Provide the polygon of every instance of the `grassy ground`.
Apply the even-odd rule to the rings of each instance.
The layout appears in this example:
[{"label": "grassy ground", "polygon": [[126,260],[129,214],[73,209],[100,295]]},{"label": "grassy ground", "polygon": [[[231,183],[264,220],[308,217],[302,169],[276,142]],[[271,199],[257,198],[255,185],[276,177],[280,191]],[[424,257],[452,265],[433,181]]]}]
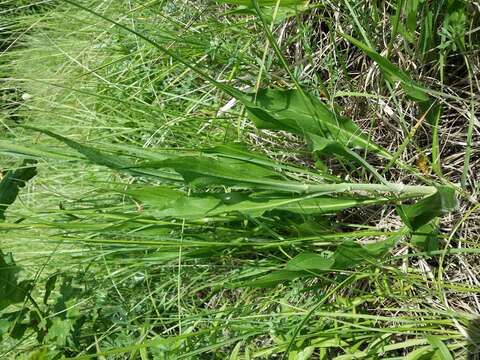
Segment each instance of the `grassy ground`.
[{"label": "grassy ground", "polygon": [[[2,259],[0,290],[6,295],[0,302],[0,352],[4,358],[46,359],[79,358],[117,359],[476,359],[480,341],[478,260],[480,220],[479,187],[479,4],[473,1],[450,0],[422,1],[257,2],[130,1],[0,1],[0,110],[1,197],[20,183],[8,182],[8,170],[36,167],[37,175],[26,183],[0,223]],[[21,269],[13,266],[9,251]]]}]

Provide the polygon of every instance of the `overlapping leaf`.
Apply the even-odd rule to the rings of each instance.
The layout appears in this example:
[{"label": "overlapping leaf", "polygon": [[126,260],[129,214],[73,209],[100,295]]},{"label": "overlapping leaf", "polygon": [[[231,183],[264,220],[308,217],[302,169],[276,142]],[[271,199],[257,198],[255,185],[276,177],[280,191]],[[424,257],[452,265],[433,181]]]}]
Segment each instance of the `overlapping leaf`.
[{"label": "overlapping leaf", "polygon": [[[278,2],[280,7],[290,7],[301,6],[305,4],[307,2],[304,0],[257,0],[259,6],[276,6]],[[223,3],[237,5],[249,6],[248,7],[252,6],[252,0],[218,0],[218,2]]]},{"label": "overlapping leaf", "polygon": [[438,249],[438,235],[439,228],[436,219],[456,210],[458,206],[458,201],[455,192],[452,188],[444,186],[439,186],[434,194],[424,198],[411,205],[397,205],[397,211],[404,222],[411,231],[411,243],[423,251],[432,251]]}]

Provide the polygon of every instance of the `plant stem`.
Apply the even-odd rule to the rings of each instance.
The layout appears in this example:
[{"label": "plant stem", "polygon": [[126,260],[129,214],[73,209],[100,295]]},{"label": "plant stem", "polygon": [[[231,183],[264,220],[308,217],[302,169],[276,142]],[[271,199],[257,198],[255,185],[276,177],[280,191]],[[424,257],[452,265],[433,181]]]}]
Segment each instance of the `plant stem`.
[{"label": "plant stem", "polygon": [[387,192],[415,197],[415,196],[430,195],[436,193],[436,187],[432,186],[405,185],[400,183],[384,184],[356,183],[344,183],[322,184],[304,184],[296,182],[275,181],[269,180],[255,180],[254,184],[265,185],[269,188],[272,189],[302,193],[311,193],[322,192],[329,193],[352,192],[364,191],[365,192]]}]

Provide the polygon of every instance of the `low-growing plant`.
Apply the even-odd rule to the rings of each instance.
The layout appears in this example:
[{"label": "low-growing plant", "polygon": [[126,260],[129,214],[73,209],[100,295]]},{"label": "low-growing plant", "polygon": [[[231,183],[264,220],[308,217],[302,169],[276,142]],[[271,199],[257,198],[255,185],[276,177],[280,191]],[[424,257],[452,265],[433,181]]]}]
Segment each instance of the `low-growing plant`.
[{"label": "low-growing plant", "polygon": [[[415,5],[398,0],[393,22],[392,39],[385,54],[378,53],[349,1],[343,3],[355,19],[357,31],[336,33],[346,46],[377,65],[389,92],[416,109],[416,123],[401,122],[408,134],[395,151],[374,139],[344,112],[335,97],[321,96],[304,85],[275,38],[274,27],[316,9],[316,4],[276,1],[229,2],[241,8],[225,8],[224,17],[251,15],[275,55],[271,60],[286,77],[283,86],[252,86],[253,92],[212,76],[208,70],[182,54],[181,37],[171,34],[154,37],[85,3],[66,0],[80,14],[88,14],[87,22],[100,20],[133,46],[148,45],[163,56],[197,76],[230,104],[213,113],[232,112],[232,123],[247,118],[256,126],[249,131],[297,142],[282,160],[274,146],[263,152],[257,144],[217,137],[199,144],[195,139],[175,146],[142,147],[143,130],[134,129],[151,110],[151,119],[164,113],[154,105],[162,88],[152,86],[151,94],[133,103],[129,86],[121,90],[102,80],[97,93],[88,92],[98,113],[121,114],[114,104],[142,119],[127,126],[134,131],[103,134],[95,142],[64,135],[48,126],[28,122],[14,126],[15,132],[29,138],[41,138],[48,145],[1,141],[2,153],[26,159],[24,168],[9,172],[0,185],[1,211],[18,219],[2,223],[1,231],[31,239],[41,232],[56,249],[64,245],[88,249],[75,259],[79,269],[56,270],[39,284],[39,274],[19,282],[12,256],[3,254],[5,280],[0,284],[12,294],[4,307],[22,304],[19,310],[2,315],[3,336],[18,340],[17,348],[27,339],[36,338],[28,347],[34,358],[231,358],[346,359],[367,358],[451,359],[469,352],[467,342],[457,329],[471,328],[475,318],[446,306],[441,308],[425,304],[443,301],[448,292],[477,292],[476,287],[443,279],[445,257],[479,252],[476,247],[454,249],[450,246],[457,229],[445,233],[441,218],[459,209],[458,198],[472,205],[464,220],[479,208],[463,180],[459,186],[441,171],[439,138],[443,101],[458,98],[424,84],[393,63],[392,54],[397,32],[412,44],[417,37],[415,11],[422,7],[426,22],[444,8],[421,2]],[[85,181],[92,187],[78,196],[62,199],[57,209],[41,209],[18,218],[23,212],[10,207],[22,186],[35,175],[34,160],[39,168],[48,161],[99,175]],[[404,158],[407,147],[420,148],[413,136],[425,122],[432,126],[431,157],[425,159],[435,178]],[[456,33],[450,37],[460,47],[463,7],[451,3],[460,13],[435,20]],[[423,33],[422,48],[416,49],[424,62],[431,56],[436,38]],[[418,261],[429,276],[410,268],[409,261]],[[393,172],[405,173],[412,185],[397,181]],[[205,46],[200,38],[186,38],[193,48]],[[467,149],[472,147],[471,129]],[[379,220],[393,224],[377,226]],[[203,99],[192,101],[195,108]]]}]

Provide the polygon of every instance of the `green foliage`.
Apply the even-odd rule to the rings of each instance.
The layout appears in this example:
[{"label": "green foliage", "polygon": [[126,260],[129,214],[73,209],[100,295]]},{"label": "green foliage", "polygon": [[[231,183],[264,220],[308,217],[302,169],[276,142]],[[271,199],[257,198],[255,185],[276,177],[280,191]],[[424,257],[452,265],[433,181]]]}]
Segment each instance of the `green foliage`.
[{"label": "green foliage", "polygon": [[[69,0],[40,17],[17,19],[19,48],[6,54],[8,65],[0,66],[6,84],[15,88],[15,108],[7,109],[8,121],[0,120],[8,138],[0,141],[1,152],[10,158],[42,159],[22,166],[39,170],[26,207],[19,203],[8,209],[19,221],[1,223],[2,248],[11,247],[21,256],[25,280],[21,280],[12,259],[3,254],[8,281],[0,282],[9,295],[0,315],[1,356],[36,359],[87,358],[171,359],[176,358],[394,359],[461,358],[467,345],[458,328],[475,329],[468,315],[456,313],[456,293],[465,309],[477,288],[456,275],[440,278],[444,268],[453,273],[466,263],[457,260],[464,253],[478,253],[474,240],[462,237],[469,209],[450,235],[442,225],[455,219],[459,195],[464,207],[475,196],[457,190],[452,141],[460,148],[459,134],[450,135],[449,123],[461,128],[462,122],[451,115],[456,108],[465,116],[461,98],[466,90],[436,76],[437,67],[467,49],[476,51],[465,38],[469,5],[459,1],[421,1],[310,3],[291,1],[223,1],[237,7],[219,15],[219,3],[165,2],[77,2]],[[21,180],[4,187],[11,196],[31,178],[21,175]],[[417,154],[431,156],[431,162],[416,169]],[[371,78],[378,66],[387,85]],[[440,160],[450,164],[442,170]]]},{"label": "green foliage", "polygon": [[355,162],[374,175],[377,180],[384,184],[388,186],[388,182],[377,172],[375,168],[368,163],[364,158],[346,146],[339,142],[334,140],[329,140],[319,136],[312,134],[308,134],[308,141],[312,150],[316,154],[329,155],[333,155],[348,162]]},{"label": "green foliage", "polygon": [[413,230],[417,230],[428,223],[435,218],[445,215],[455,210],[458,206],[458,202],[454,190],[448,187],[437,187],[437,191],[432,195],[425,198],[412,205],[398,205],[398,211],[403,220],[408,227]]},{"label": "green foliage", "polygon": [[437,218],[445,215],[454,211],[458,208],[458,201],[452,188],[445,187],[438,187],[436,193],[423,199],[412,205],[398,205],[397,210],[400,216],[406,225],[412,232],[411,243],[420,249],[428,252],[438,249],[438,223]]},{"label": "green foliage", "polygon": [[[276,6],[278,2],[280,7],[285,7],[298,6],[304,3],[305,3],[305,1],[293,0],[261,0],[257,1],[260,6]],[[252,0],[222,0],[219,2],[230,4],[238,5],[251,6],[252,2]]]},{"label": "green foliage", "polygon": [[31,179],[37,174],[35,166],[31,166],[36,162],[31,160],[24,160],[22,167],[14,171],[8,171],[5,175],[0,182],[0,220],[5,220],[5,212],[9,205],[11,205],[16,199],[21,188],[25,187],[27,181]]},{"label": "green foliage", "polygon": [[415,246],[421,250],[427,252],[434,251],[439,249],[438,236],[439,230],[438,224],[433,220],[426,224],[419,227],[416,231],[412,232],[411,239],[411,244]]},{"label": "green foliage", "polygon": [[0,311],[13,304],[20,303],[24,301],[32,286],[31,282],[27,280],[18,281],[18,273],[21,269],[16,265],[11,253],[4,254],[0,249],[0,290],[2,295],[0,299]]},{"label": "green foliage", "polygon": [[428,336],[427,339],[434,349],[434,353],[432,355],[433,358],[437,358],[443,360],[452,360],[454,359],[451,354],[447,347],[438,336]]},{"label": "green foliage", "polygon": [[390,82],[399,82],[407,95],[413,99],[420,102],[424,102],[429,100],[428,89],[425,88],[412,80],[409,75],[382,56],[365,44],[346,34],[341,34],[344,38],[367,54],[371,59],[377,63],[386,79]]},{"label": "green foliage", "polygon": [[388,253],[398,240],[398,238],[394,237],[386,241],[365,245],[361,245],[353,241],[345,241],[340,244],[334,252],[326,252],[319,254],[306,252],[298,255],[289,261],[282,270],[275,271],[246,284],[250,286],[265,287],[274,286],[281,282],[295,279],[301,277],[309,277],[317,275],[322,272],[339,271],[353,268],[363,263],[377,263],[384,255]]},{"label": "green foliage", "polygon": [[405,39],[416,46],[416,51],[424,61],[431,61],[436,58],[437,59],[446,52],[465,51],[466,47],[465,40],[465,36],[468,29],[467,19],[467,10],[471,5],[467,1],[459,0],[437,1],[430,2],[422,0],[417,0],[413,1],[403,1],[403,7],[404,17],[404,21],[400,23],[400,32]]},{"label": "green foliage", "polygon": [[179,218],[191,219],[223,215],[236,212],[253,217],[261,216],[268,211],[284,211],[301,214],[330,214],[356,206],[371,205],[386,202],[388,198],[366,198],[323,196],[308,197],[288,196],[273,193],[269,194],[237,192],[219,193],[215,194],[209,193],[193,193],[189,195],[167,187],[143,187],[137,186],[125,192],[143,204],[147,213],[157,218]]},{"label": "green foliage", "polygon": [[[298,14],[307,8],[308,1],[300,0],[261,0],[257,2],[267,20],[270,22],[274,21],[278,23],[288,18]],[[255,7],[252,0],[219,0],[219,3],[237,5],[235,9],[227,11],[226,15],[256,15]]]},{"label": "green foliage", "polygon": [[317,97],[298,90],[262,89],[251,96],[256,106],[245,105],[251,118],[259,128],[275,130],[286,130],[305,137],[312,134],[336,141],[348,147],[366,149],[388,157],[388,153],[380,147],[372,143],[356,124],[349,119],[339,116]]}]

